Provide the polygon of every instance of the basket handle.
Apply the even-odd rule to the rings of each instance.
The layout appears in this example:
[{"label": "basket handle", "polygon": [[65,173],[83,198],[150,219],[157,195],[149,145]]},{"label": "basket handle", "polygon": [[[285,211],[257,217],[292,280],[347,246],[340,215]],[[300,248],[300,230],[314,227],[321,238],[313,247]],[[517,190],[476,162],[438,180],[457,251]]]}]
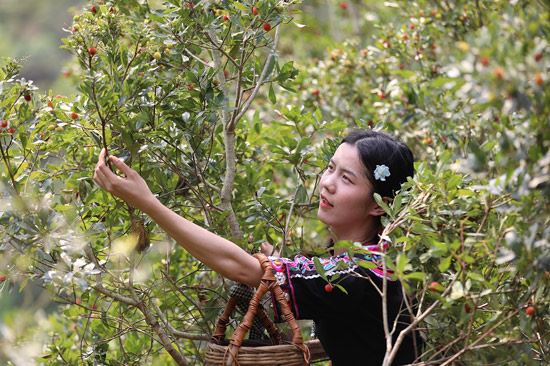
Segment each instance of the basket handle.
[{"label": "basket handle", "polygon": [[[237,299],[232,296],[227,302],[223,312],[217,319],[215,329],[212,335],[211,341],[217,344],[223,343],[225,336],[227,325],[229,323],[230,317],[236,307]],[[280,344],[282,341],[282,336],[279,330],[267,315],[261,303],[258,307],[258,311],[256,315],[262,323],[265,328],[268,332],[273,344]]]},{"label": "basket handle", "polygon": [[259,260],[261,266],[264,272],[259,286],[249,304],[248,310],[243,319],[235,331],[231,339],[227,352],[229,352],[230,356],[226,364],[230,365],[234,362],[236,363],[239,350],[245,336],[252,324],[254,318],[260,305],[260,301],[268,291],[273,293],[276,301],[280,304],[281,308],[282,319],[288,323],[292,332],[292,343],[303,352],[305,364],[309,364],[310,358],[309,350],[303,341],[299,327],[296,321],[282,290],[276,280],[269,260],[263,253],[257,253],[253,256]]}]

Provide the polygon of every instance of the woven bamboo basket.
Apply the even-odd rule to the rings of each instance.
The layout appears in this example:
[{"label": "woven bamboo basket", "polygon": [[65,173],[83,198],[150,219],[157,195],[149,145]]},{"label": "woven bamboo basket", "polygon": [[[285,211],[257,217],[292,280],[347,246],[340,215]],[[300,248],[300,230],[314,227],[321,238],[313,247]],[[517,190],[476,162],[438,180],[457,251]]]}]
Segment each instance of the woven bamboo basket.
[{"label": "woven bamboo basket", "polygon": [[[236,298],[230,298],[222,314],[218,318],[215,330],[208,345],[205,360],[206,366],[279,366],[296,366],[309,365],[311,361],[325,358],[324,350],[318,340],[304,342],[300,330],[282,290],[275,279],[274,272],[269,261],[266,256],[258,252],[254,256],[258,259],[264,272],[261,282],[250,302],[242,321],[235,330],[230,341],[225,340],[225,333],[227,325],[236,305]],[[292,334],[292,338],[290,342],[283,340],[280,332],[267,315],[260,302],[264,295],[268,292],[272,293],[275,299],[280,305],[282,318],[290,327]],[[257,344],[243,340],[252,325],[253,321],[257,315],[267,330],[271,340],[271,345]]]}]

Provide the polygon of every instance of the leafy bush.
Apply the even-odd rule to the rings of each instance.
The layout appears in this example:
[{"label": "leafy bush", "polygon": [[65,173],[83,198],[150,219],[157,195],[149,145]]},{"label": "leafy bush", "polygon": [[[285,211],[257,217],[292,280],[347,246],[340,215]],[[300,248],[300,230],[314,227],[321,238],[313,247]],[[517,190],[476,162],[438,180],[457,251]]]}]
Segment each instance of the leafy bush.
[{"label": "leafy bush", "polygon": [[[124,364],[201,363],[202,350],[225,295],[227,284],[170,241],[149,219],[97,188],[90,179],[100,148],[105,147],[143,175],[164,205],[253,252],[264,239],[278,246],[284,254],[316,251],[327,238],[323,228],[312,219],[318,198],[316,190],[320,173],[346,127],[381,128],[400,137],[416,152],[417,173],[387,209],[385,237],[393,243],[384,260],[417,303],[410,310],[426,341],[419,364],[449,364],[455,360],[468,364],[537,364],[548,360],[548,327],[550,252],[548,241],[549,117],[547,18],[544,5],[525,2],[459,1],[434,5],[426,1],[373,4],[351,1],[333,12],[340,22],[312,24],[308,13],[295,13],[295,2],[267,0],[254,2],[132,1],[91,5],[75,16],[70,36],[63,41],[79,65],[77,97],[39,95],[31,83],[17,77],[18,65],[5,60],[1,73],[0,119],[10,123],[0,130],[2,153],[0,231],[3,268],[9,273],[9,281],[41,280],[62,305],[48,319],[49,338],[40,363],[93,363]],[[320,59],[284,61],[277,50],[308,36],[309,29],[323,29],[328,34],[350,34],[342,44],[323,37],[321,44],[335,44],[326,55],[308,44]],[[318,13],[327,11],[314,1],[302,7]]]}]

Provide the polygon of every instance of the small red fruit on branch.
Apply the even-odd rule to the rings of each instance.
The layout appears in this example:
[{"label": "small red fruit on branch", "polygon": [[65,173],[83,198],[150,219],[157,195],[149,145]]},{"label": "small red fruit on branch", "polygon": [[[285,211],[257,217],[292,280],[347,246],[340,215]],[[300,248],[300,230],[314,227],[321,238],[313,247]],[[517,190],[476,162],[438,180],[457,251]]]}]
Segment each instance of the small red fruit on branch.
[{"label": "small red fruit on branch", "polygon": [[342,10],[347,10],[348,8],[348,3],[346,2],[341,2],[339,5]]},{"label": "small red fruit on branch", "polygon": [[487,56],[483,56],[480,58],[480,62],[483,66],[487,67],[489,64],[489,58]]},{"label": "small red fruit on branch", "polygon": [[228,15],[223,15],[223,21],[229,21],[229,19],[230,19]]},{"label": "small red fruit on branch", "polygon": [[537,63],[538,62],[543,58],[543,53],[541,52],[539,52],[534,55],[534,59]]},{"label": "small red fruit on branch", "polygon": [[311,92],[312,95],[316,97],[318,97],[320,94],[320,90],[318,89],[313,89]]},{"label": "small red fruit on branch", "polygon": [[534,79],[535,83],[539,86],[542,86],[544,84],[544,80],[541,74],[542,73],[536,73],[534,77]]},{"label": "small red fruit on branch", "polygon": [[253,12],[251,13],[255,16],[258,15],[259,12],[257,7],[255,6],[253,6],[251,11]]},{"label": "small red fruit on branch", "polygon": [[493,71],[493,75],[496,79],[501,80],[504,78],[504,69],[503,71],[502,67],[496,67]]},{"label": "small red fruit on branch", "polygon": [[536,312],[536,310],[534,306],[528,306],[525,310],[526,315],[530,317],[534,316]]},{"label": "small red fruit on branch", "polygon": [[92,5],[90,9],[90,11],[92,14],[96,14],[97,13],[97,9],[95,5]]},{"label": "small red fruit on branch", "polygon": [[0,275],[0,283],[4,282],[4,280],[5,282],[7,278],[6,275],[2,275],[4,274]]},{"label": "small red fruit on branch", "polygon": [[33,99],[32,98],[31,94],[28,93],[24,95],[24,97],[25,101],[29,102]]},{"label": "small red fruit on branch", "polygon": [[8,121],[6,120],[0,120],[0,128],[7,128],[8,126]]},{"label": "small red fruit on branch", "polygon": [[13,135],[16,131],[17,130],[13,127],[11,127],[7,129],[8,134]]},{"label": "small red fruit on branch", "polygon": [[78,305],[82,304],[81,303],[81,300],[78,296],[75,300],[75,304]]},{"label": "small red fruit on branch", "polygon": [[324,287],[324,291],[328,293],[332,292],[334,288],[334,287],[331,283],[327,283]]},{"label": "small red fruit on branch", "polygon": [[263,28],[266,32],[269,32],[271,29],[271,25],[268,23],[264,23]]},{"label": "small red fruit on branch", "polygon": [[92,47],[88,48],[88,51],[89,55],[93,57],[97,52],[97,49],[95,47]]},{"label": "small red fruit on branch", "polygon": [[70,117],[73,120],[75,120],[79,118],[79,117],[78,113],[74,112],[71,112]]},{"label": "small red fruit on branch", "polygon": [[429,290],[433,292],[442,292],[442,287],[440,283],[436,281],[432,281],[428,287]]}]

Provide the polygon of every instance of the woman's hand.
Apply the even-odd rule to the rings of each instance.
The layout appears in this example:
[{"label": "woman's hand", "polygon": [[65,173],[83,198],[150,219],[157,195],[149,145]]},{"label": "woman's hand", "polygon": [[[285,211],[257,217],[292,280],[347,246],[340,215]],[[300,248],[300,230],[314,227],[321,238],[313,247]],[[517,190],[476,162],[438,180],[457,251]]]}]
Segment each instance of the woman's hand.
[{"label": "woman's hand", "polygon": [[120,159],[114,156],[109,156],[109,160],[126,176],[124,177],[116,176],[105,162],[106,151],[102,148],[94,173],[93,179],[98,185],[110,193],[120,198],[130,205],[144,212],[156,199],[150,190],[145,181],[137,172],[129,167]]}]

